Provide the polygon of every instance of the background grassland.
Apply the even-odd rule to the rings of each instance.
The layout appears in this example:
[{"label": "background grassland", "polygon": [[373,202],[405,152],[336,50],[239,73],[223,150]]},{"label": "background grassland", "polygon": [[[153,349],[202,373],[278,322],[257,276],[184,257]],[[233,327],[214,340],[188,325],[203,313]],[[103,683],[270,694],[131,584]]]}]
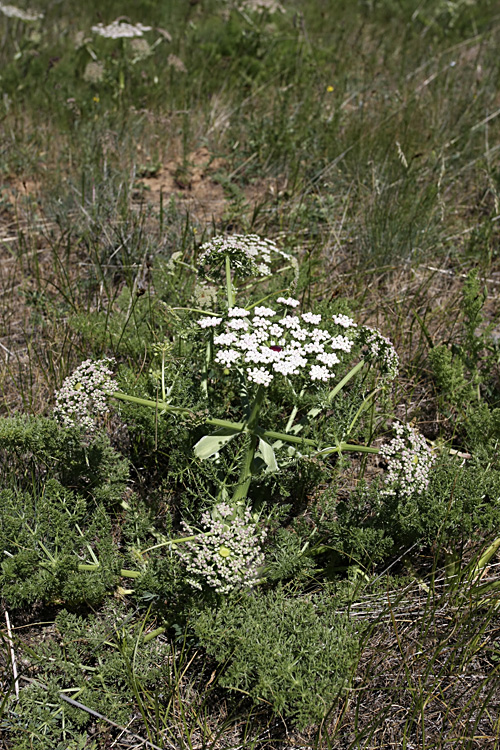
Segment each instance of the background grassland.
[{"label": "background grassland", "polygon": [[[480,581],[474,565],[485,545],[498,535],[499,481],[500,97],[500,12],[494,0],[285,0],[277,12],[259,10],[254,2],[147,0],[74,3],[66,0],[29,6],[45,15],[33,23],[0,15],[0,394],[3,503],[26,492],[53,470],[44,492],[31,494],[35,513],[49,493],[54,502],[40,526],[49,535],[56,501],[64,537],[67,491],[85,486],[84,504],[72,510],[80,524],[96,495],[108,511],[82,532],[101,540],[103,555],[122,539],[131,545],[148,537],[158,517],[168,527],[169,488],[161,463],[165,454],[188,488],[179,502],[189,505],[194,481],[211,483],[180,464],[182,436],[129,413],[130,433],[114,423],[90,456],[73,436],[63,443],[45,422],[16,421],[21,413],[42,419],[51,414],[54,390],[84,358],[115,355],[122,366],[149,367],[153,345],[170,333],[166,306],[186,303],[192,292],[191,276],[173,275],[171,258],[192,267],[201,241],[215,233],[255,233],[275,238],[302,263],[298,290],[309,307],[347,298],[357,320],[377,326],[394,341],[403,365],[397,387],[398,418],[413,420],[429,439],[451,446],[462,465],[445,464],[434,487],[442,509],[413,505],[399,521],[400,548],[388,559],[374,529],[357,524],[376,502],[354,492],[365,466],[339,471],[314,508],[333,527],[327,504],[342,499],[348,533],[336,540],[342,554],[330,564],[344,576],[317,585],[327,625],[329,600],[348,619],[361,646],[350,673],[349,691],[331,695],[322,720],[299,732],[285,709],[271,711],[273,687],[286,679],[264,647],[259,702],[248,701],[253,663],[236,666],[241,693],[225,693],[215,643],[236,636],[243,610],[227,608],[222,625],[206,611],[194,631],[173,620],[165,632],[147,640],[182,596],[174,562],[160,561],[135,600],[120,586],[102,603],[107,583],[90,581],[78,604],[66,554],[53,577],[41,573],[31,592],[1,592],[12,616],[19,671],[27,678],[15,703],[6,629],[2,629],[0,718],[5,748],[100,748],[129,746],[131,732],[156,746],[182,748],[498,748],[500,744],[497,564],[493,556]],[[309,624],[313,609],[295,594],[309,574],[296,555],[293,535],[283,532],[281,574],[284,590],[246,606],[255,637],[265,637],[259,607],[275,613],[286,593],[294,617]],[[145,43],[100,38],[90,28],[120,17],[152,26]],[[368,550],[362,570],[345,563],[354,550]],[[104,563],[108,582],[116,580],[116,561],[110,554]],[[61,694],[94,708],[92,716],[64,700]],[[127,480],[119,451],[125,452],[132,466]],[[201,648],[206,632],[214,639],[209,648]],[[137,502],[127,516],[119,504]]]}]

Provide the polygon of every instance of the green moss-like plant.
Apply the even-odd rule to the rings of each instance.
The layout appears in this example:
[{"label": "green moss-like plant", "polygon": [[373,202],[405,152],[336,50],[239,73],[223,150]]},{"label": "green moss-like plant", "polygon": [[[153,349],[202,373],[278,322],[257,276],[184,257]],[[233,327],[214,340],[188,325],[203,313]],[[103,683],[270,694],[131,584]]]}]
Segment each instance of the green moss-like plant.
[{"label": "green moss-like plant", "polygon": [[215,657],[221,668],[219,683],[227,689],[246,692],[256,703],[263,701],[269,703],[275,713],[294,717],[299,725],[303,727],[315,721],[321,721],[348,684],[349,675],[357,653],[358,641],[353,628],[345,616],[334,612],[334,602],[319,598],[289,598],[279,586],[274,592],[255,591],[237,600],[226,600],[217,611],[205,610],[194,624],[194,632],[209,654]]}]

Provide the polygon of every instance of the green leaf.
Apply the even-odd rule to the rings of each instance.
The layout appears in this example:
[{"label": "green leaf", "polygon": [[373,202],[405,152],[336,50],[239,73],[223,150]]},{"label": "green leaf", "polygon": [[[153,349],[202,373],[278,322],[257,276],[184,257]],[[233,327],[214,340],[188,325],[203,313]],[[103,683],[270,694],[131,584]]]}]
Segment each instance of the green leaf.
[{"label": "green leaf", "polygon": [[272,446],[266,441],[259,437],[259,450],[270,472],[274,472],[278,471],[278,466],[274,452]]},{"label": "green leaf", "polygon": [[239,431],[230,430],[227,428],[223,428],[214,433],[203,437],[198,441],[194,447],[194,452],[197,457],[203,460],[209,458],[217,453],[237,435]]}]

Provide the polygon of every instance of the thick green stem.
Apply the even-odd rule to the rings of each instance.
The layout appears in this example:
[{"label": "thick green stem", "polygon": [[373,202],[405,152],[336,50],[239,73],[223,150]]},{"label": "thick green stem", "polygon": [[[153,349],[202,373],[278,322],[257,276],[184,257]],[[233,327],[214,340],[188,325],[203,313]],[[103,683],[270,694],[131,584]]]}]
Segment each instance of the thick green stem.
[{"label": "thick green stem", "polygon": [[[234,422],[216,418],[206,417],[205,423],[212,426],[228,429],[237,433],[245,431],[252,432],[257,436],[265,438],[278,440],[297,445],[303,445],[318,448],[317,442],[311,439],[272,430],[264,430],[256,425],[261,403],[257,405],[257,395],[252,408],[257,411],[251,422],[252,413],[247,422]],[[195,416],[191,409],[183,407],[176,407],[161,401],[156,401],[133,396],[119,392],[107,392],[107,395],[117,399],[156,409],[169,413]],[[340,447],[324,449],[329,452],[336,452],[342,450],[378,453],[378,449],[344,443]],[[261,400],[264,394],[262,388],[261,393]]]},{"label": "thick green stem", "polygon": [[293,444],[299,445],[300,444],[317,448],[317,442],[313,440],[294,435],[279,432],[271,430],[264,430],[258,427],[254,429],[256,434],[264,438],[279,440]]},{"label": "thick green stem", "polygon": [[258,444],[258,437],[255,435],[251,435],[249,444],[245,452],[244,458],[242,463],[237,487],[234,492],[232,500],[233,504],[247,497],[252,477],[252,465]]},{"label": "thick green stem", "polygon": [[245,453],[241,467],[238,483],[232,498],[233,504],[247,497],[252,475],[252,467],[259,440],[256,430],[259,416],[265,393],[263,386],[260,385],[257,390],[254,401],[251,407],[249,416],[245,426],[247,431],[251,433],[250,440]]},{"label": "thick green stem", "polygon": [[230,259],[229,255],[226,255],[225,260],[226,282],[226,286],[228,307],[230,308],[234,307],[235,301],[233,288],[231,274]]}]

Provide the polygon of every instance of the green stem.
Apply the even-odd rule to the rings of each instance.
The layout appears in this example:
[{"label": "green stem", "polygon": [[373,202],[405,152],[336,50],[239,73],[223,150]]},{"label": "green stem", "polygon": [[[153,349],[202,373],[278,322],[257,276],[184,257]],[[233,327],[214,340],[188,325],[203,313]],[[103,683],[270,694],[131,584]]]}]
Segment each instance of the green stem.
[{"label": "green stem", "polygon": [[213,333],[211,333],[207,342],[206,348],[205,359],[203,364],[201,384],[201,389],[204,396],[208,401],[208,376],[210,364],[212,360],[213,356]]},{"label": "green stem", "polygon": [[166,628],[161,626],[150,632],[144,636],[143,642],[146,643],[160,635],[165,632]]},{"label": "green stem", "polygon": [[335,397],[342,389],[359,371],[365,364],[365,359],[356,364],[333,389],[328,396],[328,400],[330,404]]},{"label": "green stem", "polygon": [[319,451],[314,455],[327,455],[335,453],[339,453],[344,451],[351,452],[357,452],[378,454],[380,452],[378,448],[368,446],[351,444],[342,442],[338,446],[326,448]]},{"label": "green stem", "polygon": [[301,444],[317,448],[317,442],[311,439],[304,438],[296,435],[287,434],[271,430],[266,430],[256,427],[254,431],[259,436],[270,439],[275,439],[294,444]]},{"label": "green stem", "polygon": [[263,386],[259,385],[250,412],[246,425],[247,432],[250,432],[250,440],[244,456],[240,471],[238,483],[233,495],[232,502],[235,503],[246,498],[248,494],[252,476],[252,465],[259,440],[259,437],[256,431],[259,416],[265,393]]},{"label": "green stem", "polygon": [[198,308],[182,307],[174,307],[169,309],[173,311],[187,311],[201,314],[205,316],[214,317],[220,317],[222,322],[222,313],[214,312],[210,310]]},{"label": "green stem", "polygon": [[377,392],[381,389],[375,389],[369,394],[364,399],[356,413],[348,428],[347,433],[348,437],[351,433],[355,424],[361,415],[370,405],[370,401],[372,401]]},{"label": "green stem", "polygon": [[[293,408],[285,428],[285,432],[288,433],[288,431],[292,428],[296,415],[298,411],[298,407],[296,404]],[[298,398],[301,399],[305,393],[306,387],[304,386],[301,390]]]},{"label": "green stem", "polygon": [[164,546],[172,545],[189,541],[196,539],[200,536],[206,536],[211,535],[212,532],[204,532],[197,535],[191,535],[191,536],[172,539],[166,541],[150,547],[140,552],[141,556],[153,550],[160,548]]},{"label": "green stem", "polygon": [[165,352],[163,349],[162,354],[161,375],[162,396],[162,400],[165,401],[166,397],[165,380]]},{"label": "green stem", "polygon": [[475,574],[479,574],[483,570],[500,548],[500,537],[493,542],[481,556],[476,565],[474,569]]},{"label": "green stem", "polygon": [[[109,396],[120,400],[145,406],[165,412],[175,414],[195,416],[195,414],[191,409],[184,407],[176,407],[162,401],[158,401],[142,398],[119,392],[104,392]],[[242,432],[245,428],[245,423],[241,422],[233,422],[216,418],[207,417],[204,423],[214,426],[234,430],[235,433]]]},{"label": "green stem", "polygon": [[[79,564],[77,569],[81,572],[91,572],[99,570],[101,566],[98,562],[97,564]],[[136,578],[140,577],[141,573],[140,571],[136,571],[124,569],[120,569],[120,576],[130,578]]]},{"label": "green stem", "polygon": [[119,392],[115,391],[113,392],[105,391],[105,394],[119,400],[127,401],[133,403],[176,414],[193,415],[193,411],[185,407],[178,407],[168,404],[163,401],[146,399]]},{"label": "green stem", "polygon": [[[317,442],[311,439],[272,430],[265,430],[255,425],[256,420],[253,420],[253,430],[251,430],[251,424],[250,419],[246,422],[233,422],[221,419],[206,417],[205,423],[212,426],[219,427],[234,431],[236,433],[247,431],[252,431],[256,436],[260,436],[264,438],[280,440],[293,444],[300,445],[300,444],[317,448]],[[159,401],[155,401],[133,396],[119,392],[107,392],[107,395],[117,399],[145,406],[169,413],[194,416],[193,411],[185,407],[178,407]],[[346,444],[342,444],[341,450],[355,450],[378,453],[378,449]],[[253,408],[257,408],[257,405],[254,401]],[[260,410],[260,406],[258,406],[257,417]],[[263,388],[262,390],[261,399],[263,395]],[[326,449],[330,451],[333,449]]]},{"label": "green stem", "polygon": [[226,286],[228,307],[230,308],[234,307],[235,302],[231,274],[230,259],[228,254],[225,258],[226,282]]}]

